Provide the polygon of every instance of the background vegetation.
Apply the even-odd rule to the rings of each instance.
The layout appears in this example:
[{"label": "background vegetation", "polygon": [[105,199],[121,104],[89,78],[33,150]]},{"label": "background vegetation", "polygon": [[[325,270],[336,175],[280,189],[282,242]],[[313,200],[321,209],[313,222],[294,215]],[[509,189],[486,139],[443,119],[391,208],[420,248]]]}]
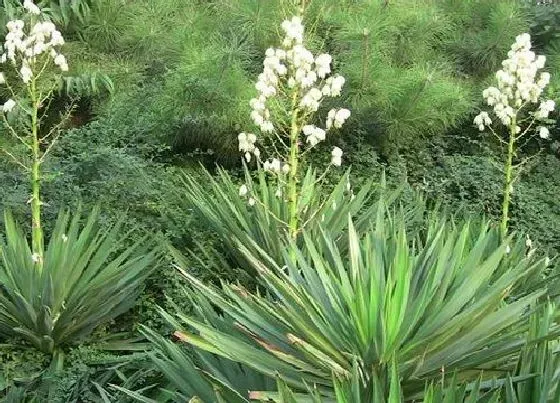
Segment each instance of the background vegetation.
[{"label": "background vegetation", "polygon": [[[73,99],[79,105],[46,167],[47,176],[44,193],[47,233],[61,207],[83,205],[86,211],[99,204],[102,224],[111,225],[124,215],[126,227],[133,228],[138,240],[148,231],[186,255],[191,269],[209,281],[216,281],[228,265],[235,267],[234,258],[202,268],[216,257],[203,253],[218,243],[215,234],[203,226],[184,198],[182,172],[199,175],[199,162],[212,171],[218,164],[228,169],[234,178],[240,173],[237,133],[247,126],[250,98],[254,96],[253,82],[261,69],[263,51],[278,38],[277,24],[290,12],[291,1],[246,0],[42,0],[69,42],[67,52],[70,69],[51,108],[53,116]],[[460,215],[498,217],[502,178],[492,163],[497,151],[493,142],[471,126],[481,102],[481,95],[517,34],[530,31],[539,52],[547,55],[547,66],[552,75],[549,97],[560,102],[560,6],[520,0],[399,0],[359,1],[312,0],[307,25],[311,30],[311,49],[328,51],[336,62],[334,67],[348,79],[343,101],[354,113],[340,135],[356,186],[386,170],[389,187],[406,182],[401,201],[410,201],[413,190],[422,190],[429,203],[441,202],[444,208]],[[68,352],[71,364],[61,372],[49,371],[50,360],[41,353],[32,352],[12,341],[0,348],[0,396],[7,401],[36,398],[40,401],[98,401],[127,398],[125,393],[99,385],[115,384],[134,390],[156,385],[150,392],[156,401],[169,382],[152,364],[145,352],[145,339],[138,336],[138,323],[164,335],[172,329],[157,311],[157,305],[191,311],[191,301],[181,292],[181,280],[167,261],[152,276],[137,308],[96,332],[87,343]],[[558,252],[560,248],[560,124],[547,142],[530,144],[530,152],[541,151],[514,191],[511,224],[515,230],[528,234],[544,251]],[[11,209],[20,222],[27,223],[27,179],[6,159],[0,158],[0,207]],[[10,17],[17,0],[4,0],[0,12],[1,27]],[[333,186],[340,178],[335,173],[328,179]],[[8,95],[0,93],[2,104]]]}]

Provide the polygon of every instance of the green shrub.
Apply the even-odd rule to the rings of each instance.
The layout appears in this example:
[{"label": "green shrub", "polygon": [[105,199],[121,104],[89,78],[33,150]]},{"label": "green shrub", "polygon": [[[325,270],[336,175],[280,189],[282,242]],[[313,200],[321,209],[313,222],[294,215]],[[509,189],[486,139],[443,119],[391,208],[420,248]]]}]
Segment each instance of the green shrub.
[{"label": "green shrub", "polygon": [[[332,375],[346,380],[356,369],[360,375],[360,394],[367,401],[383,401],[394,388],[389,379],[400,379],[404,399],[411,399],[424,390],[424,383],[440,379],[442,368],[464,380],[493,379],[495,370],[513,373],[516,367],[507,364],[519,356],[531,327],[530,319],[541,297],[558,292],[541,283],[547,264],[527,253],[523,237],[514,242],[500,243],[498,232],[485,224],[455,224],[432,215],[427,229],[408,239],[405,219],[402,213],[384,215],[382,206],[375,227],[360,237],[350,222],[346,249],[337,248],[337,240],[327,234],[304,236],[304,245],[299,248],[292,243],[280,264],[263,252],[260,257],[253,255],[256,243],[238,242],[237,246],[254,266],[267,291],[251,292],[239,284],[223,284],[222,291],[204,284],[185,271],[181,271],[192,287],[192,298],[205,301],[198,304],[198,316],[178,314],[171,321],[181,328],[174,334],[186,343],[249,367],[273,379],[278,373],[286,383],[297,391],[303,391],[311,384],[322,396],[334,398]],[[560,330],[554,321],[558,311],[553,311],[545,331],[551,339],[559,335]],[[214,307],[224,314],[217,324],[212,319]],[[510,292],[524,288],[512,298]],[[396,370],[399,377],[390,376]]]},{"label": "green shrub", "polygon": [[[500,172],[492,162],[490,157],[481,153],[477,155],[468,153],[460,154],[451,149],[433,147],[421,152],[416,150],[417,161],[412,154],[405,157],[406,169],[409,173],[408,178],[411,186],[422,190],[430,200],[438,200],[448,210],[467,217],[483,215],[492,220],[498,220],[500,213],[499,207],[503,180]],[[556,207],[558,186],[556,173],[560,167],[560,162],[557,156],[544,153],[535,160],[526,175],[522,175],[512,194],[511,225],[513,230],[526,234],[533,240],[538,242],[540,247],[554,255],[558,249],[560,232],[558,212]]]},{"label": "green shrub", "polygon": [[[257,201],[254,205],[250,205],[247,200],[239,195],[239,185],[225,170],[219,170],[217,179],[207,172],[203,181],[197,176],[185,175],[184,199],[206,226],[216,234],[221,244],[217,252],[204,251],[199,248],[192,252],[196,255],[206,254],[206,264],[210,263],[217,271],[221,265],[227,264],[222,256],[232,258],[232,268],[250,269],[246,255],[239,252],[236,246],[238,242],[248,246],[257,254],[262,250],[277,262],[282,262],[288,237],[288,204],[276,195],[277,190],[276,185],[261,169],[253,179],[249,170],[245,170],[245,183]],[[310,167],[300,185],[298,207],[298,215],[304,229],[313,236],[319,237],[323,229],[331,234],[344,250],[348,216],[355,217],[355,226],[360,234],[366,232],[376,217],[378,198],[382,198],[391,205],[399,196],[402,188],[390,192],[386,190],[384,176],[379,184],[370,179],[354,194],[349,182],[349,173],[345,174],[329,190],[330,184],[316,184],[317,173]],[[422,216],[424,212],[422,203],[411,204],[411,208],[406,212],[407,224],[413,227]],[[298,236],[297,242],[301,245],[303,238]],[[182,259],[179,254],[175,254],[177,259]]]},{"label": "green shrub", "polygon": [[16,336],[25,340],[41,351],[51,353],[70,343],[74,343],[89,335],[95,327],[112,319],[133,307],[143,288],[143,282],[154,267],[156,254],[146,248],[147,239],[141,239],[128,248],[118,250],[125,245],[126,237],[119,235],[120,225],[102,230],[97,226],[95,210],[89,217],[84,227],[80,228],[80,214],[71,219],[68,213],[61,214],[54,228],[44,255],[44,265],[42,271],[37,270],[27,239],[8,212],[4,218],[5,230],[5,239],[0,246],[1,261],[0,266],[0,334],[7,336]]},{"label": "green shrub", "polygon": [[553,1],[547,1],[525,0],[531,16],[531,32],[536,41],[539,46],[544,47],[548,45],[552,42],[557,42],[560,38],[560,4]]},{"label": "green shrub", "polygon": [[[176,197],[176,189],[181,185],[181,169],[155,161],[169,150],[155,139],[151,139],[149,133],[136,130],[145,122],[138,118],[138,126],[132,127],[126,125],[134,120],[123,121],[118,127],[116,118],[102,118],[83,127],[66,132],[54,148],[50,159],[45,162],[44,205],[45,223],[50,230],[60,209],[76,206],[80,203],[86,207],[100,206],[100,221],[112,226],[124,213],[127,218],[124,224],[127,229],[137,227],[137,236],[141,237],[146,231],[167,236],[174,244],[182,249],[191,242],[194,233],[188,229],[192,222],[192,215],[185,211],[182,201]],[[0,201],[4,207],[9,207],[20,222],[27,222],[25,203],[29,197],[24,175],[7,166],[0,173]]]}]

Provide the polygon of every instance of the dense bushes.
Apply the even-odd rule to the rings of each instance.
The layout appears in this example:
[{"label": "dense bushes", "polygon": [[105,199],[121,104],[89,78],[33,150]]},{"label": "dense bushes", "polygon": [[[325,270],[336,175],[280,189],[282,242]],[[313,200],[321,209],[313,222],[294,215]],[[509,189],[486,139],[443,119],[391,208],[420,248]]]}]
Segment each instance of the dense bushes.
[{"label": "dense bushes", "polygon": [[[440,144],[430,147],[411,156],[407,155],[402,157],[401,171],[408,172],[409,183],[414,187],[425,192],[430,199],[440,201],[447,209],[463,216],[481,215],[498,220],[500,212],[499,208],[502,189],[502,176],[490,155],[453,152]],[[560,227],[558,225],[558,209],[556,205],[558,183],[556,173],[560,167],[560,162],[555,155],[545,154],[522,176],[520,182],[515,186],[512,201],[512,211],[511,224],[514,229],[530,235],[532,239],[537,240],[544,249],[557,250]]]},{"label": "dense bushes", "polygon": [[[528,15],[520,2],[511,0],[477,2],[452,0],[412,7],[407,1],[359,3],[339,3],[326,0],[316,0],[311,3],[308,17],[313,30],[310,40],[313,48],[328,50],[338,60],[336,68],[346,73],[350,85],[348,95],[359,123],[390,153],[396,151],[392,145],[405,146],[450,129],[468,119],[482,84],[497,66],[513,37],[528,27]],[[85,65],[102,67],[120,90],[156,81],[163,85],[146,109],[165,117],[163,127],[152,134],[163,134],[193,148],[212,149],[219,155],[231,156],[235,147],[235,134],[244,122],[246,105],[251,96],[250,79],[259,69],[260,55],[278,34],[273,23],[290,11],[279,2],[265,5],[249,1],[213,1],[203,5],[195,1],[160,0],[157,4],[141,0],[123,8],[121,0],[102,0],[90,8],[88,21],[78,35],[91,48]],[[124,104],[136,103],[135,91],[128,91]],[[182,131],[168,124],[172,121],[185,123]]]}]

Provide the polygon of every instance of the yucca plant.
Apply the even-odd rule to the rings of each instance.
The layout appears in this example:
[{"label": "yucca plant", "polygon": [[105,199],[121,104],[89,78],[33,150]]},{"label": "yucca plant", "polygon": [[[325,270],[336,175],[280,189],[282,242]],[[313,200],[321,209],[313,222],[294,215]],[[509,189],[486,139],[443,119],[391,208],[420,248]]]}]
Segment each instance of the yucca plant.
[{"label": "yucca plant", "polygon": [[[384,395],[379,378],[374,381],[374,399],[369,401],[370,396],[363,393],[361,372],[355,363],[349,375],[341,376],[333,373],[332,380],[334,397],[324,397],[314,385],[307,385],[307,392],[294,392],[281,377],[277,375],[277,384],[274,388],[270,379],[227,359],[195,350],[189,350],[144,327],[143,333],[155,346],[150,358],[170,383],[167,387],[168,401],[181,402],[191,398],[197,402],[237,402],[262,401],[284,403],[300,402],[329,403],[404,402],[404,398],[396,365],[391,365],[388,394]],[[557,342],[550,341],[548,336],[549,328],[557,313],[553,304],[546,304],[532,318],[527,341],[521,352],[515,372],[492,373],[496,378],[483,381],[482,376],[469,383],[459,383],[456,374],[449,376],[443,370],[440,378],[426,384],[425,389],[406,400],[427,403],[479,403],[502,402],[509,403],[532,402],[558,402],[560,397],[560,366],[558,362],[560,358]],[[154,402],[162,400],[151,400],[141,393],[114,387],[139,401]],[[213,326],[220,327],[219,315],[206,307],[201,309],[211,315],[207,318]],[[199,297],[194,303],[204,307],[208,302]],[[163,312],[169,322],[180,326],[174,318]],[[268,388],[258,391],[251,391],[259,384]]]},{"label": "yucca plant", "polygon": [[[347,252],[342,252],[334,238],[325,232],[319,236],[304,235],[302,248],[292,242],[284,254],[284,264],[278,264],[262,250],[258,258],[251,253],[259,246],[240,242],[237,246],[254,266],[267,290],[253,293],[238,284],[223,284],[222,290],[204,284],[182,269],[183,274],[200,298],[205,298],[224,314],[218,327],[205,318],[211,314],[200,303],[198,316],[176,315],[183,327],[174,334],[185,342],[209,352],[245,365],[272,378],[279,374],[288,386],[299,392],[314,384],[318,394],[333,399],[336,393],[331,376],[349,378],[356,364],[360,375],[360,395],[368,401],[379,395],[389,397],[391,388],[391,371],[397,371],[404,399],[415,398],[427,383],[440,378],[443,373],[456,373],[458,381],[463,382],[495,377],[495,371],[513,371],[514,362],[525,343],[532,313],[536,311],[540,299],[549,292],[544,284],[512,299],[511,291],[532,276],[544,272],[547,261],[520,253],[516,248],[526,249],[524,242],[500,241],[499,232],[485,223],[456,225],[436,215],[432,216],[426,230],[409,240],[402,212],[385,216],[385,207],[381,205],[373,228],[360,236],[350,220],[348,228]],[[558,337],[560,329],[556,323],[551,322],[546,337]],[[501,264],[509,254],[521,257],[504,269]]]},{"label": "yucca plant", "polygon": [[[554,122],[548,115],[555,110],[555,102],[550,99],[545,99],[545,89],[549,84],[551,77],[549,71],[537,72],[545,67],[546,56],[542,55],[536,56],[532,49],[531,38],[528,32],[517,36],[515,42],[512,46],[507,59],[502,62],[503,68],[496,73],[497,87],[490,87],[483,91],[483,96],[488,106],[494,106],[493,118],[501,123],[495,131],[492,127],[493,123],[488,112],[483,111],[475,117],[473,122],[482,132],[488,127],[504,148],[503,169],[499,168],[504,174],[501,228],[503,238],[507,234],[509,218],[509,211],[514,184],[528,162],[528,157],[516,161],[521,148],[528,143],[531,138],[539,137],[545,139],[549,137],[549,130],[546,125]],[[510,101],[508,96],[512,91],[516,94]],[[501,130],[508,133],[504,136],[500,134]],[[523,88],[532,88],[526,92]],[[503,109],[508,111],[504,116]]]},{"label": "yucca plant", "polygon": [[[252,205],[239,195],[239,185],[226,170],[219,169],[216,177],[205,170],[202,181],[200,176],[185,175],[184,179],[185,187],[184,198],[197,214],[205,225],[216,233],[223,245],[222,251],[229,253],[235,264],[245,270],[252,271],[246,255],[236,248],[236,242],[241,242],[256,254],[263,250],[278,263],[282,262],[288,239],[287,223],[289,216],[288,204],[281,198],[277,196],[277,184],[260,169],[254,178],[249,170],[245,168],[245,184],[258,201]],[[320,236],[321,231],[328,231],[338,242],[341,249],[345,248],[346,229],[349,215],[355,218],[354,227],[359,234],[366,231],[375,219],[378,201],[382,196],[385,203],[392,205],[401,195],[405,185],[392,190],[387,190],[384,175],[378,183],[370,180],[363,184],[356,194],[351,191],[349,171],[330,189],[316,181],[316,172],[310,167],[302,179],[298,203],[299,208],[298,215],[310,237]],[[425,212],[425,206],[420,196],[416,194],[404,217],[408,226],[419,223]],[[295,241],[298,245],[303,246],[303,238],[300,232]],[[179,253],[174,253],[177,259],[183,261]],[[198,256],[204,251],[196,251]]]},{"label": "yucca plant", "polygon": [[[211,402],[215,401],[233,403],[248,402],[247,397],[250,390],[274,390],[275,382],[274,380],[248,367],[232,361],[177,342],[145,326],[141,326],[141,334],[151,343],[152,347],[147,353],[151,361],[146,366],[161,373],[166,381],[159,384],[159,389],[151,387],[144,390],[133,390],[123,384],[111,385],[112,389],[122,392],[136,400],[146,402],[183,402],[187,401],[200,402]],[[184,290],[184,296],[195,309],[201,309],[208,314],[205,318],[218,327],[222,321],[221,315],[211,309],[211,305],[205,300]],[[171,323],[180,326],[173,317],[162,311],[163,316]]]},{"label": "yucca plant", "polygon": [[32,250],[26,237],[9,212],[4,213],[5,233],[0,245],[0,334],[6,337],[19,337],[42,351],[52,353],[57,349],[80,340],[89,335],[96,326],[107,322],[133,307],[138,296],[143,289],[143,282],[151,272],[157,257],[155,251],[149,251],[146,238],[131,242],[128,234],[122,234],[121,225],[117,224],[110,228],[102,228],[97,223],[97,211],[93,210],[84,225],[80,225],[80,214],[61,213],[57,221],[44,254],[44,264],[41,271],[37,270],[34,262]]},{"label": "yucca plant", "polygon": [[[251,397],[255,400],[264,401],[271,401],[279,403],[298,403],[302,402],[317,403],[399,403],[403,402],[397,373],[393,372],[391,380],[396,380],[390,384],[389,396],[378,395],[372,401],[360,394],[360,375],[358,371],[353,371],[351,379],[333,379],[335,398],[325,398],[310,387],[307,395],[295,393],[279,378],[277,392],[254,392]],[[471,384],[457,384],[455,376],[450,382],[440,383],[431,383],[427,385],[423,397],[415,401],[426,403],[486,403],[499,402],[501,387],[491,387],[484,390],[480,379]]]},{"label": "yucca plant", "polygon": [[166,388],[169,400],[179,402],[189,401],[190,398],[196,397],[204,402],[221,401],[230,403],[239,402],[246,402],[249,391],[254,390],[274,390],[274,380],[267,377],[248,367],[221,357],[218,357],[200,350],[191,348],[174,342],[145,327],[142,332],[153,345],[154,349],[150,354],[150,358],[155,366],[165,377],[169,382]]},{"label": "yucca plant", "polygon": [[[42,9],[30,0],[26,0],[18,10],[24,20],[12,20],[6,25],[10,33],[6,36],[2,58],[7,72],[0,72],[0,81],[14,97],[5,102],[0,113],[6,131],[29,154],[27,159],[7,148],[0,149],[29,176],[31,186],[31,243],[9,212],[5,212],[5,234],[0,246],[0,335],[22,338],[44,352],[55,353],[62,347],[87,335],[97,326],[110,320],[132,307],[143,286],[143,282],[153,268],[156,252],[148,250],[145,238],[133,243],[127,234],[121,235],[121,224],[105,229],[96,224],[97,209],[91,213],[84,226],[80,226],[80,213],[71,218],[69,213],[61,213],[54,227],[49,243],[46,249],[42,221],[42,165],[60,135],[61,128],[70,114],[63,116],[60,122],[45,133],[41,130],[47,112],[42,108],[52,100],[53,94],[68,68],[66,57],[59,51],[66,41]],[[55,362],[59,362],[61,355],[55,354]],[[19,94],[13,88],[25,89]],[[80,2],[73,2],[77,8]]]},{"label": "yucca plant", "polygon": [[[314,53],[308,49],[307,26],[304,22],[307,3],[301,1],[297,15],[283,21],[280,27],[283,37],[277,46],[268,48],[265,53],[262,73],[258,75],[255,97],[250,100],[252,123],[247,130],[238,134],[238,149],[243,156],[244,164],[256,163],[256,176],[254,180],[245,164],[245,183],[237,187],[225,171],[218,171],[218,181],[208,174],[209,187],[197,178],[187,175],[185,185],[187,202],[200,214],[233,254],[237,264],[245,270],[250,267],[243,255],[236,252],[235,239],[246,245],[254,245],[266,251],[276,262],[280,263],[288,240],[301,246],[303,230],[311,237],[319,235],[319,225],[339,241],[344,239],[348,215],[355,217],[356,227],[360,233],[369,226],[374,214],[376,202],[373,181],[369,181],[354,195],[347,172],[331,191],[328,185],[329,174],[343,164],[343,151],[338,147],[330,147],[330,162],[322,166],[310,166],[310,154],[320,155],[329,152],[325,146],[319,147],[329,136],[332,140],[352,114],[348,109],[333,107],[334,98],[341,96],[345,80],[339,73],[333,73],[332,56],[327,53]],[[322,105],[332,107],[328,112],[322,110]],[[394,199],[397,193],[388,196]]]},{"label": "yucca plant", "polygon": [[[504,401],[508,403],[535,402],[560,402],[560,345],[558,340],[551,339],[547,333],[552,323],[559,320],[556,304],[550,303],[544,305],[539,313],[532,318],[527,343],[520,354],[516,369],[512,376],[508,375],[502,393]],[[516,378],[523,380],[518,382],[512,380]]]}]

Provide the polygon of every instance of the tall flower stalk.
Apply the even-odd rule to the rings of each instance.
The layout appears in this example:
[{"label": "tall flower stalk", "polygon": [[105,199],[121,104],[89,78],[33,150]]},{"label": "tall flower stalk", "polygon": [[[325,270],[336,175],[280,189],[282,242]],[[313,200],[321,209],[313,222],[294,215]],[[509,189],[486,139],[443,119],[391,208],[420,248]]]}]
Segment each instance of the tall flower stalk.
[{"label": "tall flower stalk", "polygon": [[[278,185],[277,197],[284,197],[288,205],[288,218],[286,224],[290,237],[296,238],[303,226],[299,219],[300,203],[300,194],[299,182],[301,175],[302,160],[316,145],[325,140],[327,134],[341,128],[350,115],[349,109],[331,109],[326,116],[324,129],[313,124],[316,120],[316,114],[326,98],[340,96],[345,80],[341,75],[331,74],[332,57],[326,53],[315,55],[305,47],[304,33],[305,29],[300,16],[295,16],[289,20],[285,20],[281,26],[284,36],[280,47],[267,49],[263,64],[264,68],[255,86],[259,95],[250,101],[252,120],[260,135],[242,132],[238,137],[239,149],[248,163],[255,157],[259,167],[276,176]],[[340,166],[342,162],[342,149],[333,147],[330,166]],[[244,184],[240,190],[240,195],[249,197],[249,205],[259,202]],[[324,179],[323,173],[316,181]]]},{"label": "tall flower stalk", "polygon": [[483,96],[487,104],[493,107],[493,113],[506,131],[506,137],[502,136],[499,129],[494,130],[492,126],[493,121],[488,112],[483,111],[474,118],[474,124],[482,131],[488,128],[505,149],[505,160],[503,164],[504,179],[500,226],[502,237],[507,236],[510,213],[511,196],[513,191],[513,186],[528,159],[527,157],[516,163],[517,151],[532,138],[537,136],[544,139],[549,138],[549,130],[545,125],[552,122],[549,118],[549,114],[555,109],[555,101],[542,99],[543,92],[550,81],[550,74],[546,72],[538,72],[545,67],[546,57],[542,55],[536,55],[531,49],[531,39],[529,34],[525,33],[516,37],[515,42],[508,53],[508,58],[502,62],[502,69],[496,73],[497,87],[489,87],[483,91]]},{"label": "tall flower stalk", "polygon": [[[4,52],[0,58],[0,63],[5,66],[4,72],[0,72],[0,83],[6,86],[12,96],[2,106],[2,118],[9,134],[26,149],[30,156],[30,162],[24,161],[8,150],[1,150],[30,175],[31,187],[30,203],[32,220],[32,256],[36,269],[41,271],[43,266],[44,244],[41,220],[41,166],[56,140],[60,125],[55,126],[44,137],[40,134],[42,113],[57,85],[57,70],[64,72],[69,69],[64,55],[59,51],[64,42],[63,37],[52,22],[41,20],[41,10],[30,0],[26,0],[23,4],[26,14],[23,20],[14,20],[7,23],[8,30],[3,48]],[[9,82],[8,76],[14,78],[14,82]],[[15,74],[6,74],[10,70]]]}]

